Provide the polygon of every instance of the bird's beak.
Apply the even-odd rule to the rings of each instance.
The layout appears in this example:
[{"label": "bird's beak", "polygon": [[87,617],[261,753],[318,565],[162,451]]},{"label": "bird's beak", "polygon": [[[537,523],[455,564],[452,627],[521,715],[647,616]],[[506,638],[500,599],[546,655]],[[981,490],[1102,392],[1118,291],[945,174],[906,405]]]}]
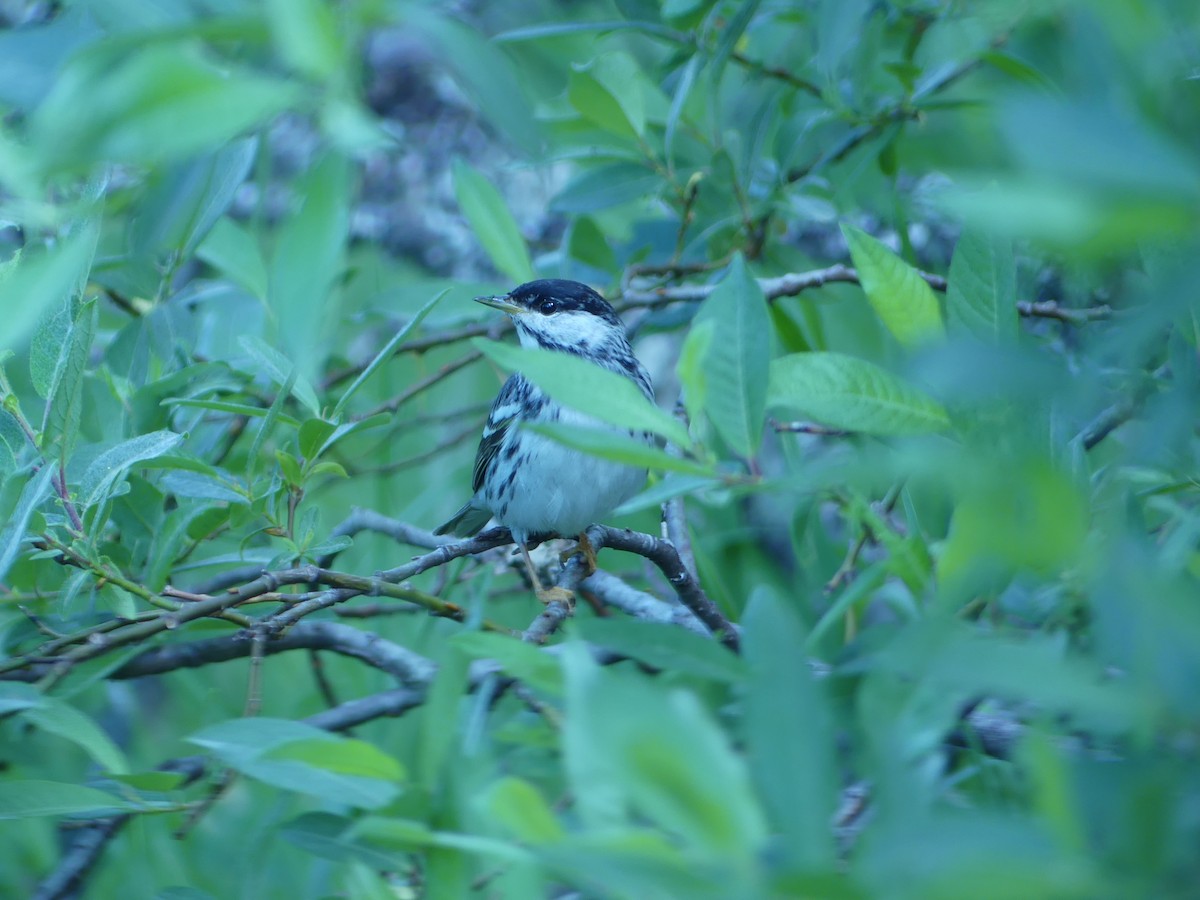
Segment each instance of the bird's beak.
[{"label": "bird's beak", "polygon": [[499,295],[497,296],[481,296],[473,298],[475,301],[484,305],[502,312],[515,315],[527,312],[525,308],[512,302],[507,295]]}]

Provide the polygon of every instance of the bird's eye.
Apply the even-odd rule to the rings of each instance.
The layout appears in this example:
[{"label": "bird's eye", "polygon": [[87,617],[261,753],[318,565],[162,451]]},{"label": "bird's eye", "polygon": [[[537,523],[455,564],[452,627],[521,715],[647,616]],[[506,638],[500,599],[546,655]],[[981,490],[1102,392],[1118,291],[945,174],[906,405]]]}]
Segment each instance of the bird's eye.
[{"label": "bird's eye", "polygon": [[540,313],[546,315],[552,314],[558,310],[559,306],[558,302],[556,300],[547,298],[539,301],[537,308]]}]

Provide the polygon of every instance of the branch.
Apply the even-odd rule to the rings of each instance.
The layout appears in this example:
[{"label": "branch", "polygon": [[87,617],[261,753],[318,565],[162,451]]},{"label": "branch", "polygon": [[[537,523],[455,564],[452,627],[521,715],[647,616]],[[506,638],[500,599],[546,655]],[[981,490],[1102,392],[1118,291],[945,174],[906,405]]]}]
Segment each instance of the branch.
[{"label": "branch", "polygon": [[645,557],[655,564],[671,584],[680,600],[691,611],[728,647],[737,651],[739,644],[738,631],[707,596],[682,561],[676,549],[670,542],[642,533],[602,526],[594,526],[586,532],[594,548],[606,547],[636,553]]}]

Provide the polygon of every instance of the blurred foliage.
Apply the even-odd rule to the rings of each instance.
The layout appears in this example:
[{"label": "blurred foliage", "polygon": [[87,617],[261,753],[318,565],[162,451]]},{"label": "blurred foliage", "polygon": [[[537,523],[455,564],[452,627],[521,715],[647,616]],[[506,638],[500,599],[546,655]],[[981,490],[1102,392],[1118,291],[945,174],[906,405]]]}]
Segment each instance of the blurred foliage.
[{"label": "blurred foliage", "polygon": [[[606,0],[441,6],[396,0],[82,0],[0,6],[19,26],[0,32],[0,626],[3,640],[0,894],[61,897],[39,880],[68,862],[82,822],[131,813],[84,882],[95,897],[405,896],[820,897],[1194,897],[1200,880],[1200,524],[1197,456],[1200,247],[1200,8],[1187,0],[745,2]],[[568,403],[596,403],[676,438],[677,455],[561,429],[558,439],[655,468],[648,487],[615,521],[657,534],[659,503],[681,497],[701,584],[741,632],[741,655],[680,627],[580,607],[550,654],[484,628],[524,628],[539,608],[508,566],[462,559],[410,579],[399,595],[457,604],[464,620],[382,613],[357,626],[437,666],[388,672],[348,654],[287,652],[121,681],[120,666],[144,653],[237,634],[261,645],[296,584],[215,617],[191,617],[174,588],[239,586],[265,571],[336,557],[339,572],[378,573],[411,555],[387,538],[333,528],[356,505],[429,529],[466,498],[477,431],[504,368],[541,365]],[[405,147],[406,136],[367,104],[368,41],[384,28],[415,36],[516,169],[553,176],[546,231],[532,237],[483,156],[446,161],[446,186],[497,275],[491,283],[428,273],[354,233],[364,171]],[[654,373],[663,410],[681,398],[689,426],[578,373],[478,340],[496,323],[465,299],[533,275],[588,280],[616,302]],[[410,690],[406,715],[377,715],[342,736],[303,721],[338,702]],[[673,613],[671,585],[611,549],[600,563]],[[310,150],[300,167],[281,164],[279,121],[297,122]],[[475,659],[493,660],[519,687],[475,676]],[[304,620],[326,622],[381,597],[357,598]],[[987,719],[1012,726],[1000,744],[978,726]],[[201,752],[207,778],[174,763]],[[588,645],[625,659],[601,667]]]}]

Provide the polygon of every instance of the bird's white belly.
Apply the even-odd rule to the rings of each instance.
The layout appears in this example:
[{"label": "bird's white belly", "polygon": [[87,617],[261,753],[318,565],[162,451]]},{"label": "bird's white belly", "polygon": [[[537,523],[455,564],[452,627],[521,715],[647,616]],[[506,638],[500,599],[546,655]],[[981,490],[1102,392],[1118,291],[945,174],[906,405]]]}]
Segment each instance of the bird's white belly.
[{"label": "bird's white belly", "polygon": [[[578,535],[590,525],[600,521],[637,492],[645,482],[646,474],[643,470],[587,455],[527,430],[520,437],[522,454],[528,461],[518,469],[507,509],[496,518],[514,531],[530,535],[538,533],[553,532],[566,536]],[[600,425],[595,420],[565,411],[560,421],[577,424]]]}]

